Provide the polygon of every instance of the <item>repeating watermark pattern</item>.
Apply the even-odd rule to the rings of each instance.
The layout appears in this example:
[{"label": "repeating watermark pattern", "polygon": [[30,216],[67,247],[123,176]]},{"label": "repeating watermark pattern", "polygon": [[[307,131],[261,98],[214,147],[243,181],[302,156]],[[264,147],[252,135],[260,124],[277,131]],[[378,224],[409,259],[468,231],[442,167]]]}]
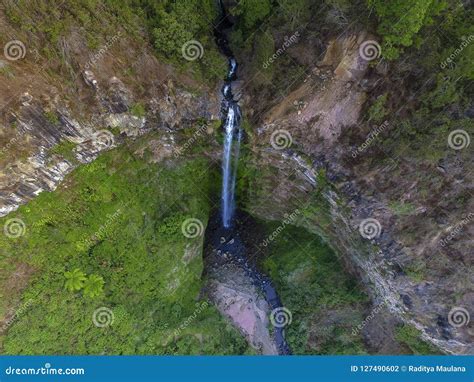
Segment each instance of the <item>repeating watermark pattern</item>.
[{"label": "repeating watermark pattern", "polygon": [[388,126],[388,121],[386,121],[371,131],[364,142],[354,150],[352,152],[352,156],[354,159],[360,154],[364,153],[372,144],[377,138],[379,134],[383,132]]},{"label": "repeating watermark pattern", "polygon": [[379,58],[381,55],[381,47],[379,43],[377,41],[373,40],[366,40],[360,45],[359,50],[359,54],[361,58],[367,61],[372,61]]},{"label": "repeating watermark pattern", "polygon": [[184,236],[188,238],[196,238],[202,235],[204,231],[204,226],[203,224],[199,219],[195,218],[190,218],[185,220],[182,224],[181,229]]},{"label": "repeating watermark pattern", "polygon": [[371,240],[378,237],[381,233],[382,229],[380,222],[376,219],[372,218],[363,219],[359,226],[359,231],[362,237]]},{"label": "repeating watermark pattern", "polygon": [[200,313],[210,305],[208,301],[205,301],[200,303],[196,303],[196,308],[194,312],[188,317],[184,320],[182,324],[176,329],[174,331],[174,336],[179,336],[183,330],[185,330],[197,317]]},{"label": "repeating watermark pattern", "polygon": [[[12,137],[4,147],[0,148],[0,155],[4,154],[7,151],[19,142],[21,137],[25,135],[27,131],[28,132],[32,130],[32,123],[30,120],[28,123],[24,123],[20,122],[25,131],[17,131],[17,132],[14,137]],[[28,101],[24,99],[25,98],[19,100],[23,103],[27,102],[27,103],[31,102],[32,98],[31,96],[28,97],[31,97]],[[24,97],[24,95],[21,96]]]},{"label": "repeating watermark pattern", "polygon": [[270,320],[273,326],[278,328],[282,328],[291,324],[292,322],[292,314],[290,310],[285,307],[279,307],[277,308],[273,309],[270,315]]},{"label": "repeating watermark pattern", "polygon": [[453,307],[448,314],[448,321],[450,325],[456,328],[459,328],[468,325],[470,321],[470,317],[469,313],[466,308],[460,307]]},{"label": "repeating watermark pattern", "polygon": [[203,58],[202,57],[204,53],[204,49],[202,45],[199,41],[195,40],[190,40],[183,44],[182,49],[182,54],[185,59],[189,61],[194,61],[198,59]]},{"label": "repeating watermark pattern", "polygon": [[12,238],[18,238],[22,236],[26,233],[26,226],[22,219],[16,218],[11,218],[6,221],[4,225],[4,233],[7,237]]},{"label": "repeating watermark pattern", "polygon": [[292,136],[287,130],[281,129],[273,132],[270,139],[270,142],[273,148],[280,150],[288,148],[292,145]]},{"label": "repeating watermark pattern", "polygon": [[130,204],[129,200],[128,202],[122,202],[122,206],[116,210],[113,214],[107,214],[107,219],[104,224],[102,224],[99,228],[94,234],[89,237],[82,240],[78,241],[77,247],[83,250],[91,247],[98,241],[105,239],[110,233],[111,228],[115,222],[124,211],[124,209]]},{"label": "repeating watermark pattern", "polygon": [[92,320],[95,326],[100,328],[107,327],[113,325],[114,319],[114,314],[112,310],[106,307],[101,307],[99,308],[98,308],[94,311],[92,316]]},{"label": "repeating watermark pattern", "polygon": [[110,148],[114,145],[115,139],[113,133],[108,130],[104,129],[98,131],[94,133],[94,138],[98,143],[100,145],[105,147],[106,148]]},{"label": "repeating watermark pattern", "polygon": [[387,304],[388,303],[384,300],[383,302],[374,307],[369,315],[363,320],[361,324],[358,325],[352,329],[352,335],[355,336],[359,334],[364,327],[374,319]]},{"label": "repeating watermark pattern", "polygon": [[88,69],[92,67],[95,67],[97,64],[112,46],[114,44],[120,39],[121,35],[121,31],[118,32],[118,33],[108,40],[106,44],[101,47],[98,51],[91,55],[89,60],[85,65],[85,69]]},{"label": "repeating watermark pattern", "polygon": [[468,133],[464,130],[460,129],[458,129],[451,132],[450,133],[448,137],[448,143],[449,147],[455,150],[461,150],[468,147],[470,144],[470,137]]},{"label": "repeating watermark pattern", "polygon": [[197,131],[193,133],[192,137],[187,140],[185,144],[181,147],[174,149],[174,157],[176,158],[181,155],[186,151],[207,131],[208,127],[208,126],[204,124]]},{"label": "repeating watermark pattern", "polygon": [[440,241],[440,246],[444,247],[451,241],[456,237],[463,231],[464,227],[472,221],[474,217],[474,213],[470,212],[467,217],[454,227],[454,228],[448,235],[448,236]]},{"label": "repeating watermark pattern", "polygon": [[21,305],[9,319],[4,322],[0,331],[1,332],[5,331],[7,329],[23,315],[24,315],[27,310],[33,305],[34,301],[30,299],[25,302],[25,303]]},{"label": "repeating watermark pattern", "polygon": [[283,231],[286,226],[292,224],[296,218],[300,213],[299,209],[295,209],[291,214],[285,214],[284,216],[285,218],[281,224],[262,242],[262,245],[266,247]]},{"label": "repeating watermark pattern", "polygon": [[444,69],[456,59],[456,57],[460,55],[465,48],[471,44],[474,40],[474,35],[469,35],[468,37],[464,36],[462,38],[463,40],[459,47],[455,49],[453,53],[451,53],[449,57],[439,65],[443,69]]},{"label": "repeating watermark pattern", "polygon": [[284,42],[280,48],[269,58],[262,65],[264,69],[266,69],[277,59],[282,55],[284,54],[287,49],[297,42],[300,36],[299,30],[298,32],[297,30],[294,34],[289,37],[285,35]]},{"label": "repeating watermark pattern", "polygon": [[12,61],[16,61],[25,57],[26,53],[26,48],[23,42],[19,40],[12,40],[8,42],[7,42],[4,47],[4,55],[6,59]]}]

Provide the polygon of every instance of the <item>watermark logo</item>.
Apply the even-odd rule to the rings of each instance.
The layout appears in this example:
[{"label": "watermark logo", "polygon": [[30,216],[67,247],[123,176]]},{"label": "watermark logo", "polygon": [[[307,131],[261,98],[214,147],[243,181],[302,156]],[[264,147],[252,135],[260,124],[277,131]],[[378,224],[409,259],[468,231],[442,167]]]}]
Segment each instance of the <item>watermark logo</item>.
[{"label": "watermark logo", "polygon": [[455,150],[461,150],[469,146],[470,144],[470,136],[465,130],[459,129],[451,132],[448,137],[448,143],[449,147]]},{"label": "watermark logo", "polygon": [[100,328],[107,327],[112,325],[114,321],[114,314],[112,310],[106,307],[100,307],[93,312],[92,320],[95,326]]},{"label": "watermark logo", "polygon": [[291,46],[297,42],[300,36],[299,30],[298,32],[297,30],[294,34],[289,37],[285,35],[284,41],[281,47],[269,58],[263,63],[262,68],[266,69],[278,58]]},{"label": "watermark logo", "polygon": [[470,321],[470,317],[469,313],[465,308],[461,307],[453,307],[448,314],[448,321],[450,325],[457,328],[461,327],[466,326],[468,325]]},{"label": "watermark logo", "polygon": [[114,144],[114,137],[113,133],[108,130],[104,129],[94,133],[94,137],[98,144],[105,147],[105,148],[109,148],[113,146]]},{"label": "watermark logo", "polygon": [[367,61],[372,61],[380,57],[381,53],[381,47],[377,41],[373,40],[367,40],[362,43],[359,48],[359,53],[360,57]]},{"label": "watermark logo", "polygon": [[194,61],[198,59],[203,58],[202,57],[204,53],[204,49],[202,45],[199,41],[195,40],[190,40],[183,44],[182,49],[182,54],[185,59],[189,61]]},{"label": "watermark logo", "polygon": [[388,126],[388,121],[386,121],[371,131],[364,142],[359,146],[358,145],[357,149],[352,151],[352,157],[355,159],[359,154],[360,153],[364,153],[374,142],[378,137],[378,135],[382,133]]},{"label": "watermark logo", "polygon": [[290,133],[286,130],[280,129],[282,130],[277,130],[272,133],[270,140],[272,147],[278,150],[289,148],[292,144],[292,137]]},{"label": "watermark logo", "polygon": [[4,229],[4,233],[7,237],[12,238],[17,238],[24,235],[26,231],[26,226],[22,219],[15,218],[11,218],[13,219],[9,219],[5,222]]},{"label": "watermark logo", "polygon": [[4,49],[4,55],[6,59],[12,61],[16,61],[25,57],[26,53],[26,48],[22,41],[18,40],[12,40],[5,44]]},{"label": "watermark logo", "polygon": [[359,231],[362,237],[363,237],[370,240],[375,238],[379,236],[382,230],[381,224],[380,224],[378,220],[371,218],[367,218],[369,219],[365,219],[360,223],[359,227]]},{"label": "watermark logo", "polygon": [[284,307],[280,307],[273,309],[270,315],[270,320],[273,326],[278,328],[282,328],[291,324],[292,322],[292,314],[290,310]]},{"label": "watermark logo", "polygon": [[188,238],[194,238],[198,237],[202,235],[204,231],[204,226],[202,222],[198,219],[194,218],[190,218],[185,220],[182,224],[181,229],[184,236]]},{"label": "watermark logo", "polygon": [[453,63],[457,56],[461,54],[464,49],[471,44],[474,40],[474,35],[469,35],[468,37],[464,36],[462,38],[462,42],[459,46],[459,47],[455,49],[453,53],[451,53],[449,57],[444,61],[440,64],[441,69],[445,69],[449,64]]}]

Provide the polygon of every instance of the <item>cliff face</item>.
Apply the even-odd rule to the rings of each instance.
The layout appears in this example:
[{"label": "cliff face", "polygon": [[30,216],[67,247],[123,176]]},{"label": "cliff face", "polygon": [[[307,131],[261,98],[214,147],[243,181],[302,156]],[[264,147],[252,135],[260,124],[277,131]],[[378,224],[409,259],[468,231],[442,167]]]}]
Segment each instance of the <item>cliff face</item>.
[{"label": "cliff face", "polygon": [[[384,63],[369,71],[369,62],[359,55],[360,44],[369,38],[363,34],[344,36],[330,41],[324,57],[303,83],[277,104],[257,118],[257,133],[252,137],[249,167],[255,170],[256,176],[248,180],[248,194],[245,199],[245,207],[251,213],[265,219],[282,220],[297,209],[305,212],[296,218],[297,224],[319,234],[335,249],[349,269],[362,281],[373,297],[374,305],[422,331],[422,337],[448,353],[473,353],[474,331],[468,315],[474,301],[472,265],[473,199],[469,196],[472,189],[472,172],[456,170],[455,159],[466,170],[472,162],[472,157],[456,157],[456,152],[447,146],[443,167],[437,167],[411,157],[393,157],[383,152],[381,135],[394,133],[389,122],[373,126],[369,133],[363,120],[362,108],[368,93],[387,70]],[[370,342],[370,324],[363,329]],[[454,202],[466,197],[466,205]],[[250,106],[253,94],[247,97]],[[353,147],[359,143],[359,149]]]},{"label": "cliff face", "polygon": [[[373,320],[383,326],[382,319],[405,322],[421,330],[424,338],[448,353],[473,353],[474,329],[468,317],[474,317],[474,282],[472,248],[473,218],[472,179],[472,145],[458,152],[448,146],[438,165],[407,155],[395,156],[384,151],[381,136],[397,139],[395,125],[388,119],[376,124],[363,122],[366,102],[371,92],[390,75],[390,67],[384,62],[377,65],[361,58],[359,47],[372,36],[356,34],[318,42],[325,54],[308,76],[296,82],[294,88],[278,101],[261,97],[256,93],[246,94],[245,81],[241,85],[242,107],[255,128],[249,130],[248,141],[250,150],[241,160],[242,173],[239,192],[243,207],[253,215],[270,220],[283,220],[296,209],[302,210],[293,223],[322,236],[335,250],[345,264],[372,295],[374,304],[381,312]],[[163,132],[158,149],[152,150],[154,163],[194,144],[194,138],[187,139],[177,131],[201,121],[213,122],[219,119],[218,91],[211,85],[203,85],[157,60],[148,47],[124,31],[116,30],[117,36],[94,61],[90,61],[85,39],[73,28],[62,42],[64,54],[62,70],[73,71],[66,81],[34,46],[25,46],[25,57],[17,60],[2,59],[0,89],[0,216],[6,216],[44,191],[52,191],[75,168],[96,159],[100,152],[117,146],[125,141],[155,131]],[[378,341],[372,325],[365,325],[363,330],[368,341]],[[0,23],[0,34],[13,37],[15,30],[7,23]],[[205,148],[201,154],[217,159],[219,152]],[[311,51],[312,45],[301,44],[294,49]],[[384,328],[389,336],[391,322]],[[312,60],[302,54],[300,60]],[[19,282],[18,291],[26,286]]]},{"label": "cliff face", "polygon": [[[65,176],[81,163],[87,163],[95,159],[100,152],[120,145],[127,138],[134,138],[152,131],[170,131],[190,127],[198,120],[209,121],[218,118],[219,104],[214,91],[208,91],[184,76],[176,75],[171,67],[161,64],[149,52],[141,52],[141,56],[132,64],[140,75],[118,78],[122,70],[115,68],[116,63],[104,59],[96,64],[93,69],[80,69],[73,84],[57,84],[58,78],[46,78],[40,74],[35,75],[35,67],[23,62],[0,61],[2,68],[17,73],[0,84],[1,101],[5,106],[1,111],[2,127],[0,131],[2,142],[0,178],[0,216],[4,216],[43,191],[52,191]],[[120,62],[123,52],[116,47],[117,55],[113,58]],[[28,83],[22,83],[28,76]]]}]

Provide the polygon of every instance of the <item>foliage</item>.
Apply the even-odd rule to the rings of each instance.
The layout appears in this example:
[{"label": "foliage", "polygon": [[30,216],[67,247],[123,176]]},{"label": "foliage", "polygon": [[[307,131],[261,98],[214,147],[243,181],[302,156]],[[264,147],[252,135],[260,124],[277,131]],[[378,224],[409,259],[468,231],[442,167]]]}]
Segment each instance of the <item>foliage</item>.
[{"label": "foliage", "polygon": [[377,31],[383,36],[383,42],[382,53],[385,58],[390,59],[394,59],[398,58],[403,47],[410,47],[414,42],[415,36],[423,26],[431,24],[434,16],[438,15],[447,5],[446,0],[393,0],[389,2],[382,0],[367,0],[368,6],[374,9],[380,20]]},{"label": "foliage", "polygon": [[104,280],[101,276],[95,275],[93,274],[88,277],[84,284],[84,295],[88,297],[93,298],[97,297],[102,294],[103,290],[104,282],[105,284]]},{"label": "foliage", "polygon": [[[91,163],[75,170],[55,192],[41,194],[27,205],[20,207],[13,216],[23,220],[27,228],[26,234],[16,240],[0,235],[2,253],[15,253],[14,257],[0,255],[0,282],[4,291],[8,275],[21,263],[35,269],[34,275],[20,295],[12,290],[0,300],[0,311],[17,304],[20,299],[33,300],[31,307],[9,327],[8,332],[1,337],[4,353],[9,354],[239,354],[248,352],[248,345],[238,332],[226,323],[215,308],[208,304],[196,313],[203,303],[200,299],[202,264],[200,253],[203,237],[189,241],[178,228],[180,216],[192,216],[206,223],[209,211],[209,193],[215,180],[206,160],[181,157],[171,167],[151,165],[134,152],[150,138],[146,137],[128,147],[121,147],[107,152]],[[108,307],[114,314],[113,325],[101,328],[93,324],[93,315],[98,307]],[[174,233],[170,235],[159,228],[168,225],[172,216]],[[196,252],[189,262],[180,261],[191,249]],[[83,295],[69,292],[83,289]],[[0,218],[0,225],[4,224],[6,218]]]},{"label": "foliage", "polygon": [[[368,299],[361,289],[353,282],[352,277],[345,273],[335,253],[316,236],[309,233],[302,228],[287,225],[269,246],[269,255],[264,261],[264,267],[274,282],[284,306],[292,312],[292,324],[286,328],[287,341],[295,354],[362,354],[366,352],[361,335],[352,335],[352,329],[365,319],[363,315]],[[282,223],[267,223],[267,234],[273,232]],[[336,315],[338,319],[337,326],[330,320],[331,315]]]},{"label": "foliage", "polygon": [[135,103],[130,109],[131,114],[137,117],[142,118],[146,115],[146,111],[144,106],[140,103]]},{"label": "foliage", "polygon": [[378,123],[382,122],[384,118],[387,114],[388,113],[385,107],[385,105],[387,98],[388,94],[386,93],[383,95],[378,97],[375,102],[371,105],[368,111],[369,119],[371,121]]},{"label": "foliage", "polygon": [[421,332],[413,326],[409,325],[403,325],[398,327],[396,333],[395,338],[400,342],[408,347],[414,354],[419,355],[426,355],[439,354],[439,351],[430,344],[426,342],[421,339]]},{"label": "foliage", "polygon": [[77,268],[72,271],[65,272],[65,274],[64,275],[66,279],[65,288],[69,290],[70,291],[77,291],[83,288],[85,280],[87,279],[85,275],[80,269]]},{"label": "foliage", "polygon": [[270,0],[241,0],[238,4],[230,9],[231,14],[235,16],[240,16],[242,20],[242,24],[244,29],[250,30],[258,25],[271,11],[271,4]]}]

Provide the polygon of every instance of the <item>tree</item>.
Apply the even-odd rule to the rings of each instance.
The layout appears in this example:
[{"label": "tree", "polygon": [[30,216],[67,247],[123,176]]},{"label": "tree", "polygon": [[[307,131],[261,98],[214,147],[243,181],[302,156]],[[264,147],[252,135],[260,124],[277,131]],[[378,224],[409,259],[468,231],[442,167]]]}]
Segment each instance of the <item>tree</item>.
[{"label": "tree", "polygon": [[432,17],[438,15],[447,5],[445,0],[393,0],[389,2],[382,0],[367,0],[368,6],[374,9],[380,20],[377,31],[382,35],[384,39],[382,53],[385,58],[390,59],[397,59],[400,53],[400,50],[413,44],[415,36],[424,25],[428,25],[432,23]]},{"label": "tree", "polygon": [[103,291],[104,281],[102,277],[94,274],[89,276],[85,282],[84,287],[84,294],[88,297],[93,298],[99,296]]},{"label": "tree", "polygon": [[72,271],[65,272],[65,275],[64,273],[66,279],[65,288],[71,292],[82,289],[84,285],[84,281],[86,280],[86,276],[85,275],[80,269],[77,268]]}]

